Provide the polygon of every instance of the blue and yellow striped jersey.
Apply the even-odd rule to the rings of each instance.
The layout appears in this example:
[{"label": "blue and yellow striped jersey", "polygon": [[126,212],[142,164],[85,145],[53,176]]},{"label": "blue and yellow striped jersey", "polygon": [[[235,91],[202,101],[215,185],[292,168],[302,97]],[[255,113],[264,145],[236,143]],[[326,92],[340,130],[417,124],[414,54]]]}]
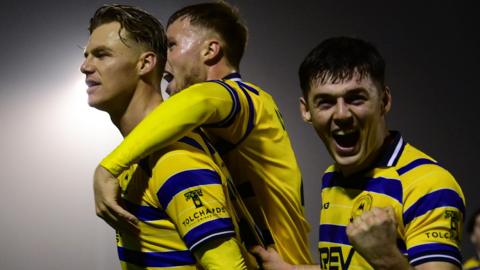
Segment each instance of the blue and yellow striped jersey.
[{"label": "blue and yellow striped jersey", "polygon": [[127,210],[137,216],[140,221],[140,231],[138,235],[133,235],[129,233],[117,232],[117,241],[119,258],[123,269],[197,269],[195,257],[191,251],[206,241],[216,237],[236,236],[235,225],[228,199],[225,195],[226,191],[226,176],[223,168],[212,160],[214,154],[212,149],[200,134],[192,132],[177,142],[149,156],[123,173],[119,177],[122,193],[122,198]]},{"label": "blue and yellow striped jersey", "polygon": [[308,245],[309,226],[304,214],[302,198],[302,183],[300,170],[280,113],[272,97],[267,93],[255,85],[242,81],[239,74],[233,73],[221,80],[211,81],[195,84],[181,91],[167,100],[140,123],[111,154],[102,161],[101,165],[115,175],[146,154],[166,146],[177,140],[193,129],[201,127],[212,141],[221,154],[246,204],[259,227],[270,233],[282,258],[293,264],[311,264],[312,262]]},{"label": "blue and yellow striped jersey", "polygon": [[473,257],[464,262],[462,270],[480,270],[480,262],[479,258],[475,257]]},{"label": "blue and yellow striped jersey", "polygon": [[222,81],[207,82],[204,86],[201,84],[197,87],[224,87],[230,94],[233,101],[233,105],[230,115],[221,122],[204,126],[223,158],[234,180],[251,212],[259,226],[269,230],[279,253],[288,262],[296,264],[308,264],[312,262],[309,251],[307,235],[309,231],[309,226],[304,216],[303,210],[301,174],[281,115],[272,97],[266,92],[254,85],[242,81],[239,75],[234,73],[229,75]]},{"label": "blue and yellow striped jersey", "polygon": [[391,142],[386,145],[382,155],[373,168],[344,179],[335,169],[334,165],[330,166],[323,177],[322,188],[322,208],[320,216],[319,241],[320,262],[323,269],[373,269],[352,247],[346,234],[346,227],[353,218],[374,207],[393,206],[398,224],[397,233],[397,245],[400,251],[406,255],[409,261],[413,266],[432,261],[444,261],[461,266],[460,240],[465,211],[465,200],[461,189],[452,175],[433,159],[404,141],[398,132],[391,132]]}]

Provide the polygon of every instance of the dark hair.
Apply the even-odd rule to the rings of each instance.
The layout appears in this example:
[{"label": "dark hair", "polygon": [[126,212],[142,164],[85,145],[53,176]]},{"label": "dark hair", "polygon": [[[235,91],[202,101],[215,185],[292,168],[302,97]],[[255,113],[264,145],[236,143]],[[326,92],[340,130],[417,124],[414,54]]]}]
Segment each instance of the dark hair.
[{"label": "dark hair", "polygon": [[128,32],[129,37],[139,43],[146,46],[156,54],[158,58],[158,62],[157,66],[159,71],[163,72],[167,57],[167,44],[165,32],[163,27],[159,20],[147,12],[137,7],[126,5],[105,5],[96,10],[95,14],[90,20],[90,24],[88,29],[91,34],[95,29],[101,25],[112,22],[118,22],[121,26],[119,31],[119,35],[123,43],[125,43],[125,38],[120,34],[123,28]]},{"label": "dark hair", "polygon": [[383,58],[372,44],[360,39],[348,37],[334,37],[325,40],[317,46],[306,56],[299,69],[299,74],[300,84],[304,97],[307,97],[310,88],[314,82],[325,83],[330,80],[334,83],[340,82],[352,79],[355,74],[359,74],[361,78],[370,77],[374,82],[378,84],[379,88],[383,90],[385,83],[385,62]]},{"label": "dark hair", "polygon": [[466,227],[468,233],[471,234],[473,233],[476,223],[476,220],[477,218],[480,214],[480,209],[477,209],[475,213],[472,215],[468,221],[467,225],[467,229]]},{"label": "dark hair", "polygon": [[222,48],[226,58],[234,67],[238,68],[246,46],[248,32],[238,13],[238,10],[223,2],[214,2],[212,3],[204,3],[187,6],[175,12],[168,20],[167,27],[174,23],[177,19],[184,18],[189,18],[191,25],[197,26],[212,30],[219,34],[225,43],[225,47]]}]

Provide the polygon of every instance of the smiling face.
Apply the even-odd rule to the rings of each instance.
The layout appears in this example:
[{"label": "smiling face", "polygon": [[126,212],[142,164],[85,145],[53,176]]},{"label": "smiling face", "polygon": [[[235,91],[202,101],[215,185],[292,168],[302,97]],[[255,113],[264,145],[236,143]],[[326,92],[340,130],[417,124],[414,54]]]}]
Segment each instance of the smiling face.
[{"label": "smiling face", "polygon": [[120,25],[117,21],[101,25],[94,30],[90,37],[84,53],[85,59],[81,66],[81,72],[86,75],[86,79],[88,99],[88,104],[93,107],[110,113],[114,113],[125,108],[128,104],[139,81],[140,76],[138,73],[137,65],[142,51],[141,46],[134,46],[132,41],[127,37],[125,30],[122,30],[122,35],[125,39],[127,43],[132,42],[131,46],[127,46],[121,39],[119,35]]},{"label": "smiling face", "polygon": [[388,88],[384,89],[379,89],[369,76],[360,77],[356,72],[351,79],[334,83],[327,79],[323,85],[316,79],[311,85],[307,100],[301,98],[301,110],[304,120],[311,123],[322,140],[341,172],[346,175],[358,172],[370,165],[376,157],[388,133],[385,121],[385,114],[389,111],[391,99]]}]

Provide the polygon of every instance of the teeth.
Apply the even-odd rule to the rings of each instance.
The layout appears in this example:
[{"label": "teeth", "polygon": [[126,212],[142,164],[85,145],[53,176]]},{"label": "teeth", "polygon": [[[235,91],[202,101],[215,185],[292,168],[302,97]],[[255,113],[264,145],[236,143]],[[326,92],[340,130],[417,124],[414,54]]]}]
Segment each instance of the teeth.
[{"label": "teeth", "polygon": [[341,136],[347,135],[351,134],[355,132],[355,130],[350,130],[346,131],[341,130],[333,132],[334,135]]}]

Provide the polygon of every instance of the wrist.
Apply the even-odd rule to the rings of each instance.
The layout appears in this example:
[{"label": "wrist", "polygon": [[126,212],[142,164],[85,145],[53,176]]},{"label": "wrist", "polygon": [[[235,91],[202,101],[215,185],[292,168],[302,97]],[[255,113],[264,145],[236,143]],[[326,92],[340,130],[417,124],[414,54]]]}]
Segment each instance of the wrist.
[{"label": "wrist", "polygon": [[383,256],[377,260],[371,262],[371,265],[377,270],[406,270],[411,269],[411,267],[406,257],[397,250],[396,252],[392,253],[392,255],[390,256]]}]

